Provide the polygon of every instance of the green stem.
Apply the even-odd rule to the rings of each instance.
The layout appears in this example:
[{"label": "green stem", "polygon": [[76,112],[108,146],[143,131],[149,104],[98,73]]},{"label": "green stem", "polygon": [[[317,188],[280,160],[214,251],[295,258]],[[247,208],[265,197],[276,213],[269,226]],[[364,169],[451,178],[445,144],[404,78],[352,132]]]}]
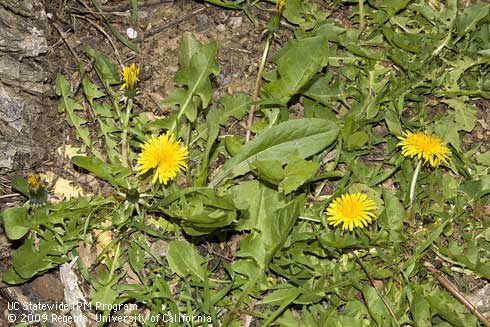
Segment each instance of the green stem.
[{"label": "green stem", "polygon": [[412,206],[415,193],[415,190],[418,177],[421,167],[422,162],[423,161],[419,160],[415,169],[412,179],[410,189],[410,207]]},{"label": "green stem", "polygon": [[[273,38],[273,33],[269,33],[266,42],[264,49],[263,55],[261,60],[255,84],[253,98],[254,103],[258,100],[260,89],[260,85],[262,78],[262,76],[270,47],[272,38]],[[253,104],[250,109],[247,121],[246,142],[250,141],[251,133],[250,129],[254,118],[256,106],[257,105]]]},{"label": "green stem", "polygon": [[359,16],[360,28],[363,29],[364,29],[365,25],[364,14],[364,0],[359,0]]},{"label": "green stem", "polygon": [[121,140],[122,152],[122,165],[127,168],[130,168],[130,163],[128,159],[129,150],[128,131],[129,120],[132,109],[133,103],[133,101],[130,97],[127,102],[126,111],[126,112],[122,119],[122,135]]},{"label": "green stem", "polygon": [[223,322],[222,326],[225,327],[229,326],[232,321],[233,315],[237,313],[240,308],[241,305],[244,300],[249,294],[255,286],[258,281],[259,277],[260,279],[261,274],[259,271],[255,276],[253,280],[251,280],[249,285],[241,294],[239,298],[233,307],[228,312],[226,316],[223,320]]}]

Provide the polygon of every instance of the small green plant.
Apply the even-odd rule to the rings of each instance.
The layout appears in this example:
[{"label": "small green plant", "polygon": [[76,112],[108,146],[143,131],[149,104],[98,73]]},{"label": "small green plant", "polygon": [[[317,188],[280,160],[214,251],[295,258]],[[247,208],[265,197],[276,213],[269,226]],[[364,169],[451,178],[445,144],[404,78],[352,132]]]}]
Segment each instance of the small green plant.
[{"label": "small green plant", "polygon": [[[308,1],[288,0],[276,4],[253,96],[240,93],[213,100],[212,79],[219,71],[216,42],[201,44],[189,33],[183,33],[179,55],[180,70],[175,75],[176,88],[163,102],[175,109],[168,117],[152,120],[135,108],[140,90],[137,65],[122,68],[122,72],[102,53],[86,46],[85,53],[94,62],[94,77],[81,66],[83,98],[72,94],[70,84],[62,74],[56,80],[59,109],[79,140],[81,155],[73,156],[72,163],[112,187],[112,194],[80,197],[56,203],[36,196],[43,188],[19,177],[13,180],[13,187],[31,199],[22,206],[3,210],[1,215],[7,236],[21,245],[12,252],[12,267],[1,275],[4,282],[17,285],[70,260],[77,255],[81,245],[98,247],[97,259],[90,267],[78,260],[80,273],[91,286],[90,302],[107,304],[137,303],[138,310],[148,309],[150,318],[143,326],[157,326],[164,314],[206,317],[204,321],[184,322],[188,325],[238,326],[249,315],[264,325],[295,326],[478,326],[481,320],[447,292],[427,270],[427,261],[443,261],[442,272],[459,281],[463,278],[490,279],[490,218],[485,210],[490,204],[489,153],[478,153],[481,144],[464,144],[462,140],[477,127],[477,102],[490,100],[489,68],[489,4],[458,8],[456,1],[402,1],[338,2],[332,10],[349,10],[352,24],[348,26],[328,17],[333,14]],[[271,59],[275,69],[263,71],[274,33],[281,33],[280,18],[295,26],[295,33]],[[243,135],[223,135],[219,128],[244,118],[253,106],[248,143]],[[258,2],[213,0],[213,4],[249,12]],[[231,254],[219,254],[209,243],[231,244]],[[302,109],[294,119],[287,114],[292,105]],[[420,169],[423,162],[443,168],[431,170]],[[418,157],[416,167],[403,156]],[[168,325],[179,326],[183,323],[173,320]]]}]

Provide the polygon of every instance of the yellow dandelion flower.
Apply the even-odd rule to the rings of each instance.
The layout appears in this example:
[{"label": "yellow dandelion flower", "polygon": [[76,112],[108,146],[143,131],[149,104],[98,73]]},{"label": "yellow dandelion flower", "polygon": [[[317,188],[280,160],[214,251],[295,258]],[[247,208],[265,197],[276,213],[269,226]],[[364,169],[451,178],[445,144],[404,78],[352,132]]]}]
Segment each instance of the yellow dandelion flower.
[{"label": "yellow dandelion flower", "polygon": [[275,8],[277,12],[281,13],[285,5],[285,0],[277,0],[276,4],[276,8]]},{"label": "yellow dandelion flower", "polygon": [[401,140],[397,145],[402,147],[402,154],[407,157],[416,157],[420,160],[422,159],[425,163],[429,162],[432,167],[437,167],[441,162],[447,164],[450,153],[449,149],[444,145],[441,139],[434,135],[432,135],[421,132],[414,133],[408,132],[403,136],[398,138]]},{"label": "yellow dandelion flower", "polygon": [[28,187],[31,189],[35,189],[39,185],[36,176],[33,174],[28,174],[27,181]]},{"label": "yellow dandelion flower", "polygon": [[138,169],[140,175],[144,174],[151,169],[155,169],[155,173],[152,182],[156,183],[158,179],[161,184],[167,184],[167,182],[175,178],[180,171],[187,169],[186,160],[188,155],[188,151],[186,147],[181,146],[179,141],[174,141],[174,135],[166,133],[157,137],[153,136],[142,146],[142,152],[139,154],[137,162],[139,166]]},{"label": "yellow dandelion flower", "polygon": [[124,83],[121,85],[120,89],[122,92],[125,88],[127,92],[134,92],[136,88],[136,86],[139,80],[138,76],[141,68],[137,67],[134,63],[129,67],[123,67],[122,71],[121,72],[122,78]]},{"label": "yellow dandelion flower", "polygon": [[364,228],[375,218],[375,214],[373,211],[377,209],[374,201],[367,198],[366,194],[360,193],[355,193],[353,194],[344,194],[334,200],[327,209],[328,221],[329,224],[335,227],[340,224],[342,224],[342,229],[352,231],[354,227]]}]

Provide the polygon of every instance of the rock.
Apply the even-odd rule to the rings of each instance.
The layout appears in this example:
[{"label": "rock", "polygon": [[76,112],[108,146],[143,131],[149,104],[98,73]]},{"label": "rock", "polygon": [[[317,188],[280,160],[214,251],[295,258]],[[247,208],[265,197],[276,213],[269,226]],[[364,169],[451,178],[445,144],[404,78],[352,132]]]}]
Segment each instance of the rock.
[{"label": "rock", "polygon": [[207,30],[208,29],[209,21],[208,16],[204,14],[197,15],[197,20],[196,31],[199,32],[203,32]]},{"label": "rock", "polygon": [[216,26],[217,31],[222,32],[226,31],[226,26],[224,24],[220,24]]},{"label": "rock", "polygon": [[44,56],[48,49],[47,40],[49,33],[49,25],[42,0],[0,0],[0,24],[2,32],[0,34],[0,173],[27,168],[43,159],[45,152],[41,141],[44,130],[48,130],[47,126],[42,126],[43,118],[49,110],[47,96],[53,93],[52,88],[47,82],[49,74],[45,68],[47,66]]},{"label": "rock", "polygon": [[242,26],[243,18],[241,17],[231,17],[229,20],[229,25],[232,29],[236,29]]},{"label": "rock", "polygon": [[151,248],[154,252],[156,254],[161,257],[165,257],[167,253],[168,243],[167,241],[162,240],[158,240],[152,244],[151,247]]},{"label": "rock", "polygon": [[48,48],[47,44],[48,26],[47,16],[41,1],[37,0],[0,0],[0,24],[2,27],[2,33],[0,33],[0,51],[13,53],[20,59],[27,57],[36,57],[46,52]]},{"label": "rock", "polygon": [[28,168],[30,162],[37,162],[41,161],[45,154],[45,150],[42,145],[37,142],[40,117],[43,112],[43,106],[39,99],[32,95],[25,93],[18,93],[15,88],[10,87],[0,82],[0,172],[5,171],[16,170]]},{"label": "rock", "polygon": [[53,275],[48,273],[41,276],[35,279],[31,282],[31,286],[34,291],[45,300],[49,300],[61,302],[64,298],[64,286],[58,278]]},{"label": "rock", "polygon": [[41,65],[33,61],[26,61],[28,60],[21,61],[9,54],[4,53],[0,53],[0,79],[3,83],[20,88],[26,92],[37,95],[46,95],[51,92],[51,88],[49,85],[45,84],[48,78],[48,74]]}]

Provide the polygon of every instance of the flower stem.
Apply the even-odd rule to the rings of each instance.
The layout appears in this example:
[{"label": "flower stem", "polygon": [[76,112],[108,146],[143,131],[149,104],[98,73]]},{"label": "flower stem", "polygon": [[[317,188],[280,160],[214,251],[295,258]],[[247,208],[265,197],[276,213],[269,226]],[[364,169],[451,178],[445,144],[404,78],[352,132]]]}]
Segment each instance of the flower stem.
[{"label": "flower stem", "polygon": [[128,128],[129,120],[133,104],[133,101],[130,97],[127,102],[126,110],[125,114],[122,118],[122,135],[121,139],[122,155],[122,165],[127,168],[130,168],[130,163],[128,159],[129,148],[128,133]]},{"label": "flower stem", "polygon": [[410,207],[412,206],[413,200],[414,198],[416,185],[418,177],[421,167],[422,162],[423,161],[419,160],[415,169],[412,179],[410,189]]},{"label": "flower stem", "polygon": [[363,29],[364,29],[365,25],[364,14],[364,0],[360,0],[358,1],[359,7],[359,18],[360,28]]},{"label": "flower stem", "polygon": [[[259,68],[254,88],[253,100],[255,103],[258,99],[260,90],[260,86],[265,65],[273,36],[273,33],[269,33],[267,38]],[[250,141],[251,133],[250,129],[252,125],[255,113],[256,106],[257,105],[253,104],[250,109],[247,121],[246,142]]]}]

